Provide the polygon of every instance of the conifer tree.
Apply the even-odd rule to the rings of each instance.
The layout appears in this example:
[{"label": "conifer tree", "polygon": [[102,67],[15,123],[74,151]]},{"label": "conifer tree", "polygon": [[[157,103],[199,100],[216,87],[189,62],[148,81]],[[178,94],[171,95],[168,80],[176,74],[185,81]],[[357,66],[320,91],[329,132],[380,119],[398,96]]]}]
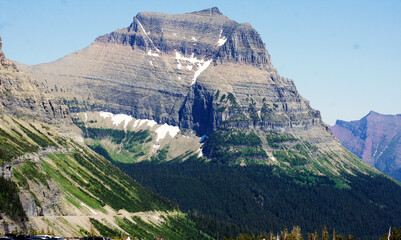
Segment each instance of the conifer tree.
[{"label": "conifer tree", "polygon": [[322,230],[322,240],[329,240],[329,234],[327,230],[327,228],[325,225]]},{"label": "conifer tree", "polygon": [[291,238],[295,240],[303,240],[303,238],[301,232],[301,228],[297,226],[294,226],[291,232]]}]

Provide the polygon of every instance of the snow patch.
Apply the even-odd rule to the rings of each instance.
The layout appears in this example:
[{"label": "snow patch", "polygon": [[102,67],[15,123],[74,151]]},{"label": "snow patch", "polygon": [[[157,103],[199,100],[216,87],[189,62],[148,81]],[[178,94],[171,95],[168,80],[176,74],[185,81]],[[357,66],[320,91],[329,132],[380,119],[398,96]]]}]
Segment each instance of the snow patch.
[{"label": "snow patch", "polygon": [[203,62],[198,64],[199,69],[195,72],[193,80],[191,84],[192,85],[194,85],[196,82],[197,78],[203,71],[207,69],[212,61],[213,60],[208,60],[210,61]]},{"label": "snow patch", "polygon": [[153,66],[154,66],[153,63],[153,61],[149,61],[149,63]]},{"label": "snow patch", "polygon": [[160,144],[154,144],[153,147],[154,152],[160,148]]},{"label": "snow patch", "polygon": [[163,124],[163,125],[156,129],[155,131],[157,135],[156,143],[157,142],[158,142],[166,137],[167,133],[168,134],[172,137],[175,137],[178,133],[181,130],[176,126],[172,126],[167,124]]},{"label": "snow patch", "polygon": [[182,65],[180,61],[184,61],[188,63],[186,67],[187,69],[191,71],[193,68],[193,67],[197,67],[197,69],[194,74],[191,85],[195,84],[198,76],[205,70],[206,70],[212,61],[212,60],[205,61],[204,59],[199,59],[194,57],[194,53],[191,54],[191,57],[187,57],[183,56],[178,52],[176,51],[175,53],[178,64],[177,65],[178,69],[182,69]]},{"label": "snow patch", "polygon": [[96,215],[99,213],[96,212],[88,206],[85,204],[81,202],[80,204],[88,209],[93,213]]},{"label": "snow patch", "polygon": [[112,117],[113,124],[118,126],[119,125],[123,122],[124,122],[124,131],[128,130],[127,129],[128,123],[132,121],[133,119],[132,117],[124,114],[117,114]]},{"label": "snow patch", "polygon": [[112,118],[113,114],[109,112],[100,112],[100,116],[104,118]]},{"label": "snow patch", "polygon": [[86,112],[84,113],[85,119],[84,121],[87,122],[88,119],[87,114]]},{"label": "snow patch", "polygon": [[219,39],[217,43],[219,47],[220,46],[224,45],[227,40],[227,38],[226,37],[222,37],[222,34],[223,30],[222,28],[219,35]]},{"label": "snow patch", "polygon": [[198,158],[203,157],[202,149],[200,148],[199,148],[196,153],[198,153]]},{"label": "snow patch", "polygon": [[[119,126],[120,124],[124,122],[124,130],[127,131],[127,128],[128,124],[132,122],[132,127],[134,130],[139,128],[142,127],[152,128],[156,126],[157,122],[153,120],[143,119],[135,119],[125,114],[117,114],[115,115],[109,112],[101,112],[98,114],[104,118],[111,118],[113,125]],[[162,125],[158,126],[155,132],[157,135],[156,142],[160,142],[160,140],[164,139],[168,133],[171,137],[175,137],[180,131],[179,127],[166,124]],[[154,145],[154,149],[156,145]]]},{"label": "snow patch", "polygon": [[181,77],[178,77],[178,80],[181,80]]},{"label": "snow patch", "polygon": [[191,40],[196,41],[198,40],[196,38],[192,36],[191,39]]},{"label": "snow patch", "polygon": [[104,118],[111,118],[113,125],[119,126],[123,121],[124,123],[124,130],[126,131],[129,122],[130,122],[135,119],[132,118],[132,117],[125,114],[120,114],[114,115],[113,113],[107,112],[100,112],[99,115]]},{"label": "snow patch", "polygon": [[146,122],[148,127],[152,128],[154,126],[158,123],[157,122],[153,120],[147,120],[147,122]]},{"label": "snow patch", "polygon": [[151,50],[150,50],[146,53],[150,56],[158,57],[159,55],[159,54],[151,52],[153,51]]}]

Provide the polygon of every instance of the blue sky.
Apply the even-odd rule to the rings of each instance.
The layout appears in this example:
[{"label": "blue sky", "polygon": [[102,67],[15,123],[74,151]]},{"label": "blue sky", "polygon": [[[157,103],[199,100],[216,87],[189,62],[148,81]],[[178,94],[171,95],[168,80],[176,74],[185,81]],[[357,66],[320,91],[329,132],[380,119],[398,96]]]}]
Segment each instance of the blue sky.
[{"label": "blue sky", "polygon": [[249,22],[261,35],[271,56],[273,64],[282,76],[293,79],[301,95],[310,100],[312,107],[321,111],[323,119],[328,124],[334,124],[336,119],[353,120],[361,118],[371,110],[386,114],[401,114],[401,0],[342,0],[330,1],[326,0],[302,1],[298,0],[222,1],[162,0],[148,1],[124,0],[120,1],[84,0],[0,0],[0,35],[3,40],[3,50],[8,58],[27,64],[35,64],[53,61],[70,53],[90,45],[97,36],[128,26],[139,11],[152,11],[168,13],[184,13],[217,6],[223,14],[238,22]]}]

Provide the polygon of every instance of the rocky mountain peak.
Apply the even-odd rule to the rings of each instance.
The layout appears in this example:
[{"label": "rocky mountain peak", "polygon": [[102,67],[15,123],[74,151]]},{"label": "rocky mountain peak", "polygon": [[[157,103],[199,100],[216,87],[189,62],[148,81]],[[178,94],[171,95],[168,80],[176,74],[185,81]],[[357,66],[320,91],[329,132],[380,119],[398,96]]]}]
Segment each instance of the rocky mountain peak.
[{"label": "rocky mountain peak", "polygon": [[270,72],[276,72],[271,63],[270,57],[262,40],[258,32],[254,29],[248,23],[240,24],[228,18],[221,13],[217,7],[207,9],[190,13],[182,14],[168,14],[152,12],[140,12],[133,19],[133,21],[129,27],[98,37],[95,42],[129,45],[134,49],[140,49],[150,54],[160,54],[171,55],[175,57],[177,53],[181,55],[192,55],[198,59],[212,60],[214,64],[221,64],[225,62],[233,62],[249,64],[268,70]]},{"label": "rocky mountain peak", "polygon": [[192,14],[205,16],[222,15],[223,15],[217,7],[214,7],[210,8],[198,11],[192,12],[190,13]]}]

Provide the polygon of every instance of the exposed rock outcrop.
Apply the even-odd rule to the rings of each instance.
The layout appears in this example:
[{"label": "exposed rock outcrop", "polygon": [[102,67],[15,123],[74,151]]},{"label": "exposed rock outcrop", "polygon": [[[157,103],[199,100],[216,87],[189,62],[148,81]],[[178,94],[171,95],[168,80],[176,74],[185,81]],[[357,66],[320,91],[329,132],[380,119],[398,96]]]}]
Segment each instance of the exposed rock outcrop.
[{"label": "exposed rock outcrop", "polygon": [[372,111],[360,120],[358,120],[349,122],[338,120],[332,128],[333,133],[340,141],[344,146],[363,160],[373,166],[396,179],[396,180],[401,181],[401,115],[384,115]]},{"label": "exposed rock outcrop", "polygon": [[0,38],[0,111],[8,113],[34,117],[46,122],[53,122],[68,121],[69,113],[67,106],[63,103],[61,99],[53,96],[41,85],[26,75],[19,71],[15,64],[7,59],[1,50],[2,44]]}]

